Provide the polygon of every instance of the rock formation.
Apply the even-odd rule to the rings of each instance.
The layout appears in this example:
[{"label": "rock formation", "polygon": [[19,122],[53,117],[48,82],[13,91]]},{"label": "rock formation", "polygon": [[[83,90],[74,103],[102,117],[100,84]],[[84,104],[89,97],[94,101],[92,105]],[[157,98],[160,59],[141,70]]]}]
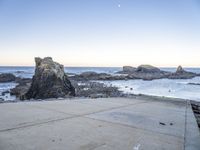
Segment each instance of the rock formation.
[{"label": "rock formation", "polygon": [[29,89],[31,85],[32,79],[28,78],[18,78],[15,82],[18,84],[15,88],[11,89],[10,92],[11,95],[15,95],[17,97],[21,99],[22,97],[23,99],[23,96]]},{"label": "rock formation", "polygon": [[159,68],[149,65],[142,65],[138,66],[138,67],[136,71],[138,72],[149,73],[156,73],[161,72]]},{"label": "rock formation", "polygon": [[131,66],[123,66],[123,72],[131,73],[137,70],[136,69],[136,68]]},{"label": "rock formation", "polygon": [[183,66],[178,66],[177,70],[176,71],[177,75],[179,73],[184,73],[186,71],[181,67]]},{"label": "rock formation", "polygon": [[35,58],[36,67],[35,70],[35,75],[33,76],[31,86],[27,93],[23,96],[23,99],[30,99],[32,98],[37,99],[54,98],[70,96],[75,96],[75,90],[68,78],[64,72],[64,67],[58,63],[54,62],[51,57],[47,57],[43,59],[39,58]]},{"label": "rock formation", "polygon": [[196,75],[197,77],[197,74],[192,72],[185,71],[182,67],[183,66],[178,66],[178,67],[175,73],[170,74],[168,77],[170,79],[190,79],[195,77]]},{"label": "rock formation", "polygon": [[[195,77],[196,76],[200,76],[200,74],[198,74],[191,72],[186,71],[180,66],[179,65],[177,69],[174,73],[161,70],[159,68],[149,65],[139,65],[135,71],[134,68],[129,67],[131,66],[124,66],[122,71],[116,72],[119,74],[129,74],[126,76],[119,76],[120,78],[118,79],[137,79],[150,80],[166,78],[173,79],[190,79]],[[123,69],[126,68],[127,67],[127,69]],[[110,79],[112,79],[111,77]]]},{"label": "rock formation", "polygon": [[4,74],[0,74],[0,83],[9,82],[15,81],[16,79],[16,78],[13,74],[9,73],[2,73]]},{"label": "rock formation", "polygon": [[122,71],[116,72],[119,74],[129,74],[126,76],[121,76],[121,78],[130,79],[138,79],[149,80],[165,78],[171,73],[163,71],[162,72],[159,68],[149,65],[141,65],[136,68],[129,66],[124,66]]}]

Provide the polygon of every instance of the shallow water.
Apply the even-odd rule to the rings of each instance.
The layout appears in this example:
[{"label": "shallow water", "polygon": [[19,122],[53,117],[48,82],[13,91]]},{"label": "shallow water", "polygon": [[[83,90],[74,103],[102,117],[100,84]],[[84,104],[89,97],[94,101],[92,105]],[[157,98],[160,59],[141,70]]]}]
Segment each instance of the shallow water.
[{"label": "shallow water", "polygon": [[10,101],[12,101],[16,99],[16,97],[14,96],[12,96],[8,93],[4,93],[6,94],[2,95],[2,92],[7,91],[11,91],[9,90],[13,88],[18,84],[11,82],[7,82],[9,83],[0,83],[0,99],[4,99],[4,101],[12,100]]},{"label": "shallow water", "polygon": [[192,85],[188,83],[200,83],[200,77],[196,77],[192,79],[178,79],[174,80],[170,79],[161,79],[149,81],[139,80],[116,81],[102,81],[100,82],[107,84],[105,85],[110,85],[114,86],[119,87],[119,89],[125,93],[134,94],[145,94],[149,95],[162,96],[178,98],[187,99],[193,100],[200,101],[200,85]]}]

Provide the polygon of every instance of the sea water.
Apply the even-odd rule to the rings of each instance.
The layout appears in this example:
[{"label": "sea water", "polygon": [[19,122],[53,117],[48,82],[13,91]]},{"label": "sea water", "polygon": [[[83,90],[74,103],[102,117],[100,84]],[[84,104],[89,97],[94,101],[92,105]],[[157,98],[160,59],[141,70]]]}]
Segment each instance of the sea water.
[{"label": "sea water", "polygon": [[[193,100],[200,101],[200,85],[193,85],[188,83],[196,83],[200,84],[200,77],[196,77],[192,79],[161,79],[149,81],[139,80],[130,80],[124,81],[126,80],[114,81],[100,81],[108,85],[119,87],[119,90],[123,91],[124,93],[141,94],[145,94],[159,96],[173,97],[178,98],[189,99]],[[93,71],[99,73],[105,73],[114,74],[117,72],[122,70],[122,68],[120,67],[65,67],[65,72],[69,73],[78,74],[79,74],[86,71]],[[19,77],[28,78],[32,78],[32,77],[34,73],[34,67],[0,67],[0,73],[12,73],[17,76]],[[11,82],[12,83],[0,83],[0,94],[1,96],[1,92],[8,90],[16,86],[16,84]],[[200,73],[200,68],[183,68],[186,70],[191,72]],[[177,68],[159,68],[162,70],[173,72],[175,72]]]},{"label": "sea water", "polygon": [[173,79],[175,80],[169,79],[161,79],[149,81],[141,80],[130,80],[124,81],[120,80],[116,81],[102,81],[102,83],[104,83],[109,86],[115,86],[120,88],[118,89],[124,92],[124,93],[131,94],[144,94],[148,95],[161,96],[177,98],[188,99],[193,100],[200,101],[200,85],[196,85],[190,84],[188,83],[195,83],[199,84],[200,82],[200,77],[196,77],[192,79]]}]

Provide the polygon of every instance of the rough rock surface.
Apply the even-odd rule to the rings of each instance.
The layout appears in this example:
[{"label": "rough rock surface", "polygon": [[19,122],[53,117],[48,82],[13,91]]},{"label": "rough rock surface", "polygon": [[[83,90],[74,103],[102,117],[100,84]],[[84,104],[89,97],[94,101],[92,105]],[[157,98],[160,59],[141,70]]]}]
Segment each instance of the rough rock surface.
[{"label": "rough rock surface", "polygon": [[4,74],[0,74],[0,83],[9,82],[15,81],[16,79],[15,75],[14,75],[10,73],[2,73]]},{"label": "rough rock surface", "polygon": [[13,95],[14,95],[19,98],[23,98],[23,96],[29,89],[31,85],[32,79],[28,78],[19,78],[16,80],[16,84],[17,83],[19,84],[14,88],[10,90],[10,94]]},{"label": "rough rock surface", "polygon": [[119,91],[117,87],[109,86],[104,85],[106,84],[96,82],[86,81],[76,82],[78,81],[72,81],[73,86],[76,88],[76,96],[79,97],[85,97],[96,98],[115,97],[119,97],[123,96],[123,93],[120,91]]},{"label": "rough rock surface", "polygon": [[75,90],[68,78],[64,72],[64,67],[58,63],[54,62],[51,57],[47,57],[43,59],[39,58],[35,58],[36,67],[35,71],[35,75],[33,76],[31,86],[27,93],[24,95],[22,99],[30,99],[32,98],[37,99],[54,98],[70,96],[74,96],[75,94]]}]

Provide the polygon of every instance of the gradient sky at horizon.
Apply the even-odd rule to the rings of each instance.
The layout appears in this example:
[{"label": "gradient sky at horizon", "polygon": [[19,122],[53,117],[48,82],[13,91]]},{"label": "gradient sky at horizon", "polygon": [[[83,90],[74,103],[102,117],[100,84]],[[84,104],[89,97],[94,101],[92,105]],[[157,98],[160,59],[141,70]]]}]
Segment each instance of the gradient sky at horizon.
[{"label": "gradient sky at horizon", "polygon": [[34,65],[34,57],[38,56],[40,57],[51,56],[54,60],[67,66],[119,66],[128,65],[137,66],[141,64],[149,64],[162,67],[171,66],[176,66],[180,64],[187,67],[200,67],[200,0],[0,0],[0,65],[15,65],[30,66]]}]

